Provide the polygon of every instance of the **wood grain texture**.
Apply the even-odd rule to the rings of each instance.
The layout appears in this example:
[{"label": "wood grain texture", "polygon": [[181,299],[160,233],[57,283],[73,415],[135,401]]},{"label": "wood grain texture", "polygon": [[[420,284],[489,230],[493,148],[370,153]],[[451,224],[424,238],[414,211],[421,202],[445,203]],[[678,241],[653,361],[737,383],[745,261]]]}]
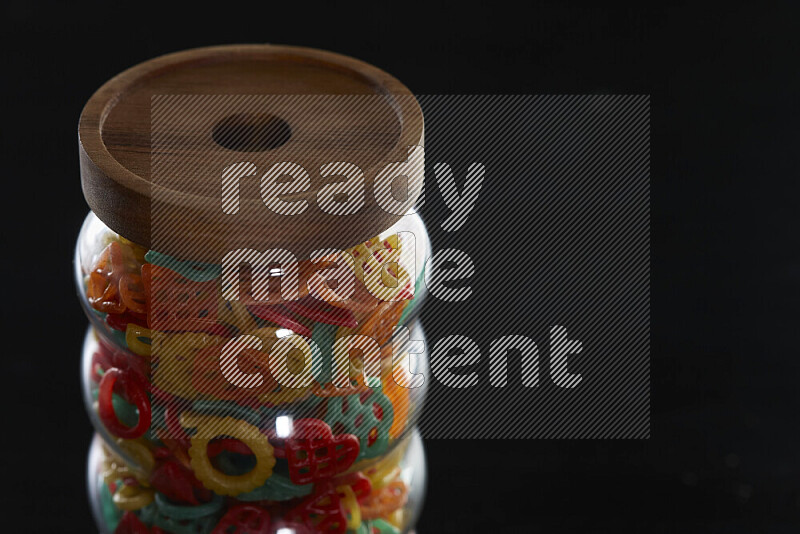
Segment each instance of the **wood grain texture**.
[{"label": "wood grain texture", "polygon": [[[235,248],[285,248],[300,256],[318,248],[343,248],[361,242],[394,224],[401,216],[384,211],[375,201],[372,188],[374,175],[388,163],[406,160],[408,147],[424,145],[423,113],[413,95],[403,84],[382,70],[352,58],[314,49],[268,45],[233,45],[196,49],[163,56],[138,65],[111,79],[90,98],[80,118],[79,137],[82,188],[92,210],[112,229],[131,240],[168,254],[205,261],[219,261],[224,253]],[[365,173],[365,204],[356,214],[330,215],[317,207],[316,196],[321,187],[337,179],[320,177],[319,167],[335,160],[356,163]],[[289,200],[306,199],[309,207],[303,214],[288,216],[274,213],[262,203],[258,179],[273,164],[284,161],[296,162],[308,171],[312,183],[308,190],[286,196]],[[268,116],[288,126],[291,135],[279,146],[265,150],[232,149],[221,145],[214,135],[215,127],[243,111],[246,117]],[[226,166],[245,160],[257,165],[258,176],[240,180],[240,211],[235,215],[224,214],[221,208],[221,172]],[[424,165],[419,161],[413,171],[419,182],[405,199],[410,209],[419,193]]]}]

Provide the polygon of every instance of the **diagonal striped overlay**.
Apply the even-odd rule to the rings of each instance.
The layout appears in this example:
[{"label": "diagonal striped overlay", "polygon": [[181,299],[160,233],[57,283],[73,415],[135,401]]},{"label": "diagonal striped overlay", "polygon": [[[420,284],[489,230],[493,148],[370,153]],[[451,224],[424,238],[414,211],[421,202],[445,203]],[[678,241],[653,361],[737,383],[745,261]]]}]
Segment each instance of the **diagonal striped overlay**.
[{"label": "diagonal striped overlay", "polygon": [[[649,291],[650,279],[649,174],[650,148],[649,96],[603,95],[558,95],[476,96],[428,95],[419,97],[426,123],[426,181],[421,210],[436,250],[453,249],[469,255],[476,270],[467,285],[472,293],[464,301],[429,300],[423,313],[431,349],[432,378],[421,426],[424,438],[648,438],[650,434]],[[483,163],[485,174],[480,194],[466,222],[454,221],[452,190],[439,184],[436,166],[446,161],[462,189],[475,162]],[[434,376],[442,361],[461,353],[471,364],[454,371],[465,384],[472,373],[478,378],[468,387],[454,388]],[[564,328],[566,339],[580,341],[581,351],[559,362],[553,349],[554,327]],[[475,344],[452,348],[454,336],[466,336]],[[491,352],[515,341],[517,350]]]},{"label": "diagonal striped overlay", "polygon": [[[424,438],[649,438],[650,229],[649,224],[650,101],[648,96],[604,95],[531,95],[469,96],[433,95],[418,97],[425,116],[424,189],[417,208],[426,220],[436,254],[426,273],[428,283],[438,285],[423,311],[431,369],[425,378],[428,394],[421,426]],[[297,164],[309,173],[310,192],[332,183],[319,178],[321,165],[329,164],[338,175],[402,160],[396,153],[374,162],[374,153],[351,144],[343,148],[354,160],[342,161],[341,132],[350,126],[340,120],[351,109],[363,115],[387,113],[372,97],[354,95],[332,96],[160,95],[152,100],[152,180],[168,194],[172,183],[201,172],[218,176],[219,209],[236,217],[240,198],[259,199],[258,177],[274,164],[280,173]],[[284,165],[274,149],[254,150],[252,131],[220,130],[212,136],[219,145],[245,148],[239,151],[187,151],[179,158],[172,157],[192,128],[219,124],[218,118],[244,114],[320,119],[322,104],[338,109],[321,144],[296,143],[301,149]],[[389,190],[372,188],[374,176],[367,176],[362,190],[359,180],[344,182],[311,205],[323,216],[344,217],[343,210],[389,203]],[[182,216],[179,209],[154,205],[151,220],[153,248],[188,257],[203,256],[199,251],[186,249],[170,225]],[[286,225],[275,228],[301,237],[308,230],[291,223],[299,204],[270,206],[265,199],[264,214],[272,217],[285,208]],[[246,229],[238,228],[219,238],[237,248]],[[451,284],[442,273],[448,269],[469,280]],[[273,186],[295,199],[286,183],[276,179]],[[363,144],[380,144],[381,139],[364,132]],[[409,177],[410,190],[422,187],[420,175]],[[180,366],[168,376],[181,388]],[[421,156],[409,153],[409,162],[422,167]],[[266,132],[268,146],[282,131]],[[349,203],[336,204],[343,195]],[[198,184],[197,194],[208,193]]]}]

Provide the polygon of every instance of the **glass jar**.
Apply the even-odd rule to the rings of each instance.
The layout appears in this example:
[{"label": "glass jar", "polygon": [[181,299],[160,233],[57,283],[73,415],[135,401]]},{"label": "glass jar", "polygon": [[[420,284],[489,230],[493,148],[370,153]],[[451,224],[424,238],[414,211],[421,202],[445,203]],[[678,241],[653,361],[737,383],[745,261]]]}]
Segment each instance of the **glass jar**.
[{"label": "glass jar", "polygon": [[75,283],[90,326],[84,342],[82,375],[85,405],[103,446],[94,445],[88,480],[99,526],[110,533],[163,532],[179,534],[396,532],[412,526],[420,504],[425,465],[415,428],[422,406],[428,358],[416,316],[426,294],[425,277],[431,246],[424,223],[412,209],[422,189],[424,131],[421,110],[411,92],[386,73],[354,59],[310,49],[264,45],[210,47],[163,56],[134,67],[105,83],[86,104],[79,125],[81,176],[84,193],[92,210],[81,229],[75,252]]}]

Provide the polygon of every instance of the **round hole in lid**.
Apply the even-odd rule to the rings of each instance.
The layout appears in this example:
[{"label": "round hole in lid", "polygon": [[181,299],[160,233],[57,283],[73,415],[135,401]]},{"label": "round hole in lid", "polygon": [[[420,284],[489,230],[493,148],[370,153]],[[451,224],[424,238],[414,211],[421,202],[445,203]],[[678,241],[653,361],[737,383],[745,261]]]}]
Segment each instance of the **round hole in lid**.
[{"label": "round hole in lid", "polygon": [[271,114],[239,113],[224,118],[215,124],[212,130],[212,137],[217,144],[227,149],[242,152],[262,152],[277,148],[288,142],[292,134],[290,126],[282,119]]}]

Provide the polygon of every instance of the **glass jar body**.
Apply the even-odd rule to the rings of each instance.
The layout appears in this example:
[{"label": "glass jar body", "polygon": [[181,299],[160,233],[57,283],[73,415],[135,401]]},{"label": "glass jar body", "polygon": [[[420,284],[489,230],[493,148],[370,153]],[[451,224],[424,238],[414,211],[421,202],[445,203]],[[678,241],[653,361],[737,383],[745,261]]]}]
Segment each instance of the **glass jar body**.
[{"label": "glass jar body", "polygon": [[[425,295],[424,275],[431,248],[424,225],[417,215],[405,217],[393,228],[345,252],[352,261],[336,263],[334,258],[279,267],[279,288],[292,268],[305,288],[295,299],[261,302],[250,297],[228,300],[221,267],[166,256],[139,246],[114,233],[91,213],[84,223],[76,249],[75,276],[80,299],[91,325],[84,342],[82,372],[85,405],[106,452],[94,453],[89,478],[99,525],[110,531],[133,532],[239,532],[247,520],[294,528],[299,532],[397,532],[411,526],[418,511],[425,466],[418,437],[411,438],[422,407],[428,361],[422,329],[414,318]],[[347,299],[327,298],[343,287],[317,275],[335,267],[353,275],[353,291]],[[105,465],[101,482],[97,477],[99,464]]]}]

